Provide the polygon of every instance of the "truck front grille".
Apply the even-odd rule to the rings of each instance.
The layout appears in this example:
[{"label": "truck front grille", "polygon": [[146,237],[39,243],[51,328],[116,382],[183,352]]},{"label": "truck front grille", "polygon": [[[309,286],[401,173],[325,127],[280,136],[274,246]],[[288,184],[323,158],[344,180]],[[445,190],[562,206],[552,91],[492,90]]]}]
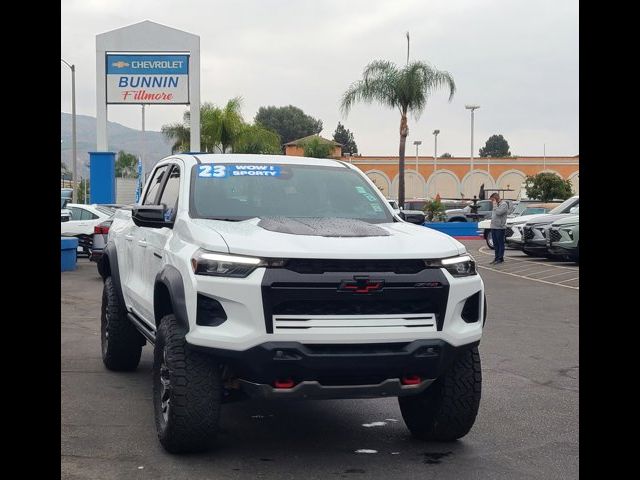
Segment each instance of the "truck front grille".
[{"label": "truck front grille", "polygon": [[262,286],[262,295],[266,329],[267,333],[285,330],[321,331],[325,334],[330,326],[347,334],[349,329],[361,331],[367,328],[411,328],[418,327],[436,330],[442,330],[449,290],[449,284],[440,269],[426,269],[414,274],[401,274],[373,272],[366,275],[373,280],[383,282],[383,288],[375,293],[358,294],[340,288],[344,282],[363,276],[363,272],[329,272],[322,274],[302,274],[283,268],[266,270]]},{"label": "truck front grille", "polygon": [[524,227],[523,230],[523,236],[524,240],[532,240],[534,237],[534,233],[532,227]]},{"label": "truck front grille", "polygon": [[555,229],[551,229],[549,230],[550,240],[552,242],[557,242],[561,240],[561,235],[559,231]]}]

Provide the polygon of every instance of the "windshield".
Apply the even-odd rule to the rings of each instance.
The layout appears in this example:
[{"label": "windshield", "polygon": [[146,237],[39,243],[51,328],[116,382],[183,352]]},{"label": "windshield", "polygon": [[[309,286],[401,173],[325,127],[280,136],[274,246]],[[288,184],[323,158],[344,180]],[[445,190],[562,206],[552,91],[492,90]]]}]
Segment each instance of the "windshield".
[{"label": "windshield", "polygon": [[515,215],[520,215],[524,212],[527,207],[526,204],[522,203],[518,203],[520,204],[517,204],[512,212],[512,215],[517,216]]},{"label": "windshield", "polygon": [[190,215],[195,218],[203,218],[229,220],[242,220],[257,217],[268,217],[279,216],[291,218],[345,218],[356,219],[372,223],[393,223],[393,218],[384,198],[357,173],[345,167],[335,167],[304,165],[255,164],[203,164],[194,166],[191,182]]},{"label": "windshield", "polygon": [[570,207],[578,204],[578,199],[572,197],[566,200],[562,203],[550,211],[548,212],[551,214],[556,214],[567,213]]},{"label": "windshield", "polygon": [[547,209],[542,207],[528,207],[523,213],[523,215],[543,214],[547,212]]}]

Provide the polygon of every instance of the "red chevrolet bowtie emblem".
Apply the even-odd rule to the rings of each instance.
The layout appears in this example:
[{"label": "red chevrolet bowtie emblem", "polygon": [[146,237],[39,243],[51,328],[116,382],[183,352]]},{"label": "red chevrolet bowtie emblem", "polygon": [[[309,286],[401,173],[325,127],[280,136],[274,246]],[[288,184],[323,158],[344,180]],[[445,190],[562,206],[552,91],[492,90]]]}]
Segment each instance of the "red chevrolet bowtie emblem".
[{"label": "red chevrolet bowtie emblem", "polygon": [[373,280],[366,277],[354,277],[354,280],[343,280],[339,287],[339,291],[346,292],[350,292],[356,294],[368,294],[382,291],[384,284],[384,280]]}]

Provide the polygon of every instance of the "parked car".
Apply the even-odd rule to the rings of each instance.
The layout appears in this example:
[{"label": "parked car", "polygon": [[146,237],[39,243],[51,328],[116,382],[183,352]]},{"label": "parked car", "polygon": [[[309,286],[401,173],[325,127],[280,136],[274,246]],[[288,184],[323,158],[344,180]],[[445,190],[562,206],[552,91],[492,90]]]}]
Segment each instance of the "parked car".
[{"label": "parked car", "polygon": [[[477,214],[480,217],[473,216],[473,203],[470,204],[460,209],[450,209],[445,211],[448,222],[470,222],[477,221],[477,219],[483,219],[490,218],[493,207],[493,202],[490,200],[479,200],[476,202],[477,210]],[[509,204],[509,213],[514,209],[516,201],[509,199],[504,200]]]},{"label": "parked car", "polygon": [[522,235],[523,227],[528,221],[532,221],[541,216],[558,214],[571,213],[571,209],[579,206],[579,196],[576,195],[564,201],[546,214],[527,215],[523,215],[513,218],[508,218],[507,221],[505,235],[505,241],[506,247],[522,250],[524,242]]},{"label": "parked car", "polygon": [[111,217],[117,208],[112,206],[76,204],[68,203],[67,208],[71,214],[71,218],[67,221],[61,221],[61,236],[73,236],[78,238],[78,251],[88,255],[90,254],[93,239],[94,227],[106,219]]},{"label": "parked car", "polygon": [[565,258],[579,263],[579,214],[564,218],[555,222],[550,226],[547,238],[547,248],[550,254]]},{"label": "parked car", "polygon": [[389,204],[397,215],[404,220],[410,223],[421,225],[425,223],[425,214],[423,211],[413,210],[400,209],[396,200],[388,200]]},{"label": "parked car", "polygon": [[[534,215],[547,213],[560,204],[558,203],[540,203],[524,201],[515,202],[514,210],[508,215],[508,219],[528,215]],[[482,235],[485,239],[487,245],[490,249],[494,248],[490,225],[492,220],[489,218],[478,223],[478,235]],[[513,234],[513,229],[511,229],[511,234]]]},{"label": "parked car", "polygon": [[143,191],[141,205],[115,211],[108,242],[98,266],[104,281],[101,314],[101,357],[107,370],[128,372],[138,367],[144,343],[153,344],[152,405],[159,442],[170,453],[187,453],[210,448],[219,429],[220,411],[231,414],[222,404],[232,398],[294,399],[399,397],[399,411],[412,434],[420,440],[450,442],[467,434],[475,422],[481,395],[481,364],[478,350],[486,315],[485,289],[475,263],[463,244],[446,234],[398,220],[373,182],[355,166],[334,160],[271,155],[181,154],[157,162]]},{"label": "parked car", "polygon": [[423,212],[425,207],[429,200],[425,198],[416,198],[412,199],[405,200],[403,209],[408,210],[412,210],[419,211]]},{"label": "parked car", "polygon": [[98,262],[102,255],[105,246],[107,242],[108,238],[109,229],[114,219],[110,218],[105,220],[94,227],[94,231],[91,248],[91,252],[89,257],[89,261]]},{"label": "parked car", "polygon": [[[95,226],[89,260],[94,262],[98,262],[102,255],[105,246],[108,240],[108,235],[110,227],[113,221],[113,216]],[[133,209],[131,205],[124,206],[120,205],[112,205],[115,207],[129,210]]]},{"label": "parked car", "polygon": [[565,218],[574,216],[574,214],[579,214],[579,207],[572,207],[570,213],[542,215],[530,221],[525,224],[522,231],[523,239],[523,252],[531,256],[553,256],[547,249],[547,244],[549,236],[549,231],[551,224]]}]

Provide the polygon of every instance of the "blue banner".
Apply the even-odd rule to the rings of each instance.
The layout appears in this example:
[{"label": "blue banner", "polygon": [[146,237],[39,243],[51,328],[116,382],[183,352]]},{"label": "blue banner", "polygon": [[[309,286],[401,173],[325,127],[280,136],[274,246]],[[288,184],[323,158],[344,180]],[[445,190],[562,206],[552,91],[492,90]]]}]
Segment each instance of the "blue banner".
[{"label": "blue banner", "polygon": [[188,75],[189,55],[136,55],[124,54],[116,55],[108,54],[106,57],[106,63],[107,75],[127,74],[128,75]]}]

